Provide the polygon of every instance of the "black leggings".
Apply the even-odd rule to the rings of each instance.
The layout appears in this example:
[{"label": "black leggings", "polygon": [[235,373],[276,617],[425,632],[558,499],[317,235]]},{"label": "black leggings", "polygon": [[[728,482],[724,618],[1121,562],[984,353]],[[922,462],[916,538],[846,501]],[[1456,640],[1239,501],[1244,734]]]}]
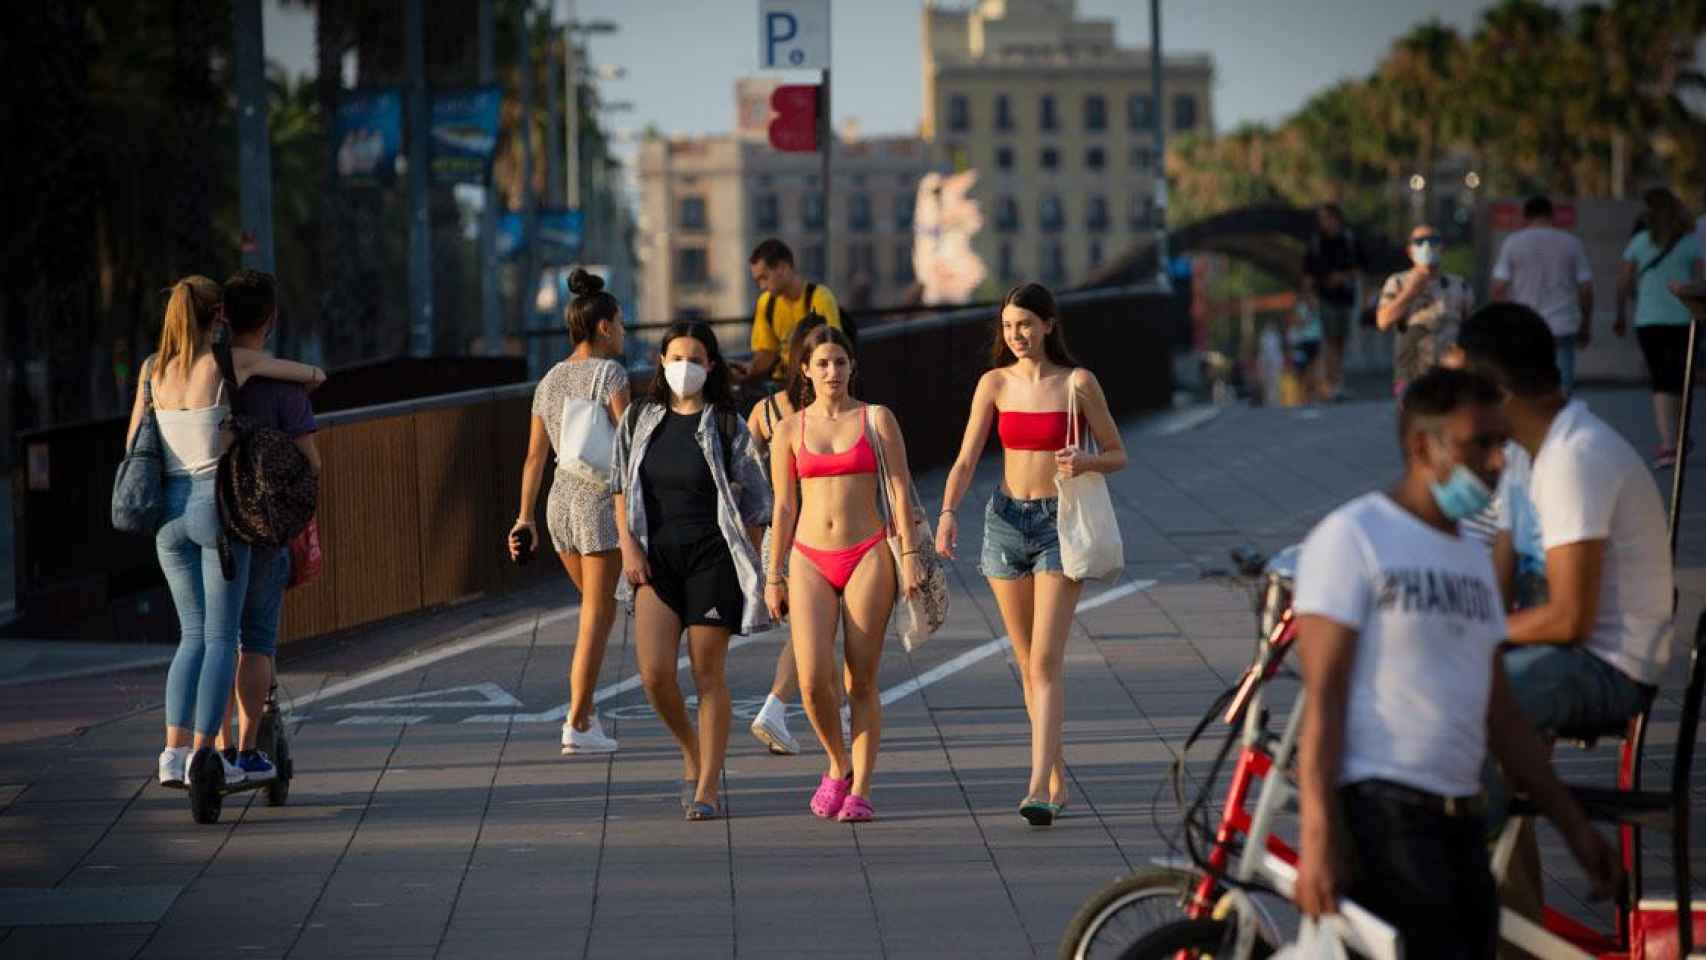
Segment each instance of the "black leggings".
[{"label": "black leggings", "polygon": [[1635,332],[1649,371],[1652,393],[1681,396],[1688,357],[1689,325],[1665,325],[1637,326]]}]

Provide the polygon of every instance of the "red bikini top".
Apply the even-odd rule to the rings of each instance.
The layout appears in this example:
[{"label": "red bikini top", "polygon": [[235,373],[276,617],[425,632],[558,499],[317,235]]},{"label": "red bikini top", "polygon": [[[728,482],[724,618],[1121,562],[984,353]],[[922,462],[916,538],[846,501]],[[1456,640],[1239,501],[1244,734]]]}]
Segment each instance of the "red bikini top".
[{"label": "red bikini top", "polygon": [[801,441],[795,452],[794,469],[796,476],[801,479],[867,474],[875,474],[878,469],[877,458],[868,438],[867,405],[862,410],[862,427],[858,440],[848,450],[831,453],[815,453],[805,447],[803,416],[802,421]]},{"label": "red bikini top", "polygon": [[1069,426],[1069,414],[1064,411],[1041,412],[999,411],[997,429],[1004,449],[1052,452],[1065,448],[1068,444]]}]

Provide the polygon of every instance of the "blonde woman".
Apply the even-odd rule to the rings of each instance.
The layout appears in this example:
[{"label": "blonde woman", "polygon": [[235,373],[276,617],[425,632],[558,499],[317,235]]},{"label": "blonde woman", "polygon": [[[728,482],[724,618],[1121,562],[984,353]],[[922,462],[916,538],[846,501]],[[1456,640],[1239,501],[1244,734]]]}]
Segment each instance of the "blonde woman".
[{"label": "blonde woman", "polygon": [[[547,502],[548,531],[556,554],[582,598],[576,645],[569,675],[570,703],[560,736],[563,755],[613,753],[619,748],[616,740],[606,735],[591,702],[615,615],[615,592],[622,565],[612,497],[606,482],[594,483],[558,469]],[[535,548],[539,541],[533,520],[545,464],[558,444],[566,400],[593,402],[606,410],[612,425],[619,423],[630,399],[627,370],[616,358],[623,356],[624,330],[621,307],[597,276],[577,268],[568,282],[574,297],[565,314],[574,347],[569,357],[555,365],[538,383],[533,403],[529,447],[522,474],[519,515],[508,537],[512,559],[522,556],[519,534],[525,530]]]},{"label": "blonde woman", "polygon": [[[1069,800],[1061,745],[1064,716],[1063,662],[1067,640],[1082,584],[1064,576],[1059,540],[1055,476],[1073,477],[1088,471],[1110,474],[1125,468],[1126,454],[1097,378],[1071,358],[1055,299],[1043,286],[1030,282],[1013,288],[1004,298],[993,350],[994,367],[978,383],[960,452],[946,482],[936,547],[944,557],[954,557],[958,541],[957,507],[966,494],[992,427],[997,429],[1004,449],[1002,481],[985,512],[981,563],[1014,646],[1032,733],[1031,773],[1019,814],[1033,826],[1051,826]],[[1069,444],[1071,398],[1103,452],[1093,454]]]},{"label": "blonde woman", "polygon": [[[914,525],[899,523],[903,561],[897,575],[878,498],[903,507],[911,502],[904,442],[896,418],[885,408],[857,401],[850,389],[854,369],[853,346],[842,331],[826,325],[809,332],[795,355],[807,380],[800,411],[787,418],[771,447],[774,500],[773,549],[768,565],[765,598],[773,619],[788,614],[805,709],[830,763],[808,806],[814,815],[847,823],[873,820],[870,790],[880,742],[881,714],[877,677],[888,622],[899,591],[912,596],[923,580],[920,552],[929,545],[911,542]],[[843,742],[834,643],[841,626],[854,749],[850,758]],[[894,465],[885,490],[879,463]],[[880,462],[872,437],[883,447]],[[784,571],[782,559],[794,554]]]},{"label": "blonde woman", "polygon": [[[211,774],[210,765],[222,763],[225,784],[242,783],[246,775],[212,748],[222,725],[235,674],[237,636],[248,579],[249,549],[240,539],[228,538],[236,575],[227,580],[217,551],[221,524],[214,496],[218,461],[231,440],[225,424],[234,400],[212,351],[220,314],[221,286],[207,277],[189,276],[170,289],[158,352],[144,361],[126,439],[127,450],[147,408],[152,405],[164,450],[164,514],[155,536],[157,555],[180,619],[180,642],[168,672],[165,706],[166,740],[158,762],[159,782],[166,787],[184,787]],[[312,389],[326,379],[319,368],[271,357],[262,351],[237,347],[231,352],[240,385],[253,375],[301,383]]]}]

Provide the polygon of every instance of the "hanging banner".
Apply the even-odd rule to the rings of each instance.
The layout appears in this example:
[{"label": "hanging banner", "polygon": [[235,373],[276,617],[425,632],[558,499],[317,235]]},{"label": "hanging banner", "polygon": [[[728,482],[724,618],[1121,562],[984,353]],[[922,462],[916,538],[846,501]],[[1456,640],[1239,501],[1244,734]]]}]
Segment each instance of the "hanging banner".
[{"label": "hanging banner", "polygon": [[336,164],[340,180],[347,186],[387,186],[393,183],[402,143],[402,100],[400,91],[388,87],[344,92],[338,107],[333,133],[336,144]]},{"label": "hanging banner", "polygon": [[434,94],[431,111],[431,170],[433,182],[440,184],[485,184],[497,143],[502,93],[497,86],[479,88],[439,91]]},{"label": "hanging banner", "polygon": [[[541,209],[536,212],[535,241],[540,267],[572,264],[580,255],[583,236],[583,215],[580,209]],[[519,256],[524,236],[524,216],[522,212],[511,211],[501,214],[498,223],[497,247],[500,260],[513,260]]]}]

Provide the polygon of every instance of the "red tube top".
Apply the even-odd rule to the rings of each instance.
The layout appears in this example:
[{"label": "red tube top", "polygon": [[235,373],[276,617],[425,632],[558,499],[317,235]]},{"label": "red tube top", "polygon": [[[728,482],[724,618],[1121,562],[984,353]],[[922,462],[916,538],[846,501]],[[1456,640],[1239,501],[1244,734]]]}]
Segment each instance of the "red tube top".
[{"label": "red tube top", "polygon": [[876,473],[878,469],[877,458],[869,440],[868,429],[865,425],[863,411],[868,411],[868,406],[862,409],[862,427],[859,438],[852,447],[844,451],[829,453],[815,453],[805,447],[803,437],[803,423],[801,442],[795,451],[794,468],[797,477],[803,479]]},{"label": "red tube top", "polygon": [[1003,447],[1010,450],[1055,452],[1068,446],[1069,417],[1066,411],[1039,412],[999,411],[997,429]]}]

